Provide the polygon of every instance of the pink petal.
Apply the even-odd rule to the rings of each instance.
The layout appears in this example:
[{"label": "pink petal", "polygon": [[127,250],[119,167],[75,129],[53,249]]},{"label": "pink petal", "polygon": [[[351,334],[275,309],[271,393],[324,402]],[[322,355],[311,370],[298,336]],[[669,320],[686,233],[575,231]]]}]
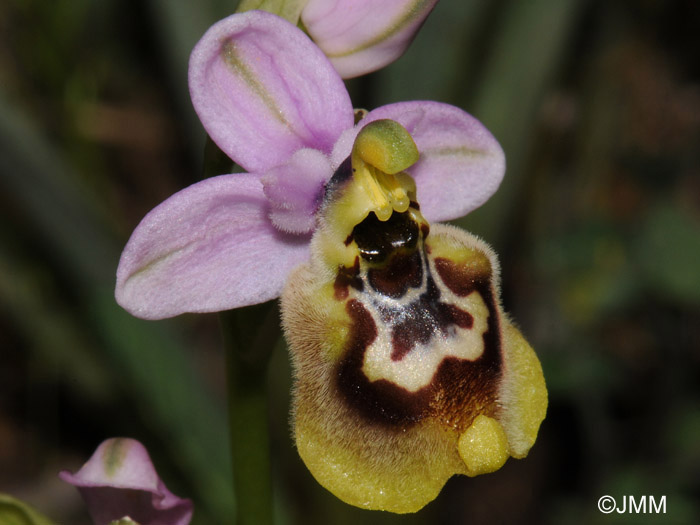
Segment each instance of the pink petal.
[{"label": "pink petal", "polygon": [[302,20],[310,36],[329,58],[337,70],[343,78],[350,78],[374,71],[396,60],[408,46],[422,24],[438,0],[357,0],[309,0],[302,13]]},{"label": "pink petal", "polygon": [[412,101],[387,105],[372,111],[354,128],[345,132],[338,141],[332,155],[332,164],[335,169],[350,153],[358,131],[369,122],[380,119],[392,119],[402,124],[412,136],[420,152],[420,160],[406,171],[415,178],[417,186],[417,196],[423,214],[429,221],[447,221],[463,216],[477,208],[489,199],[499,187],[505,172],[505,156],[500,145],[490,132],[476,119],[457,107],[437,102]]},{"label": "pink petal", "polygon": [[75,474],[65,471],[59,474],[60,478],[78,488],[96,525],[106,525],[127,515],[142,525],[186,525],[191,521],[193,510],[192,502],[188,499],[181,499],[170,492],[159,478],[146,449],[136,440],[125,438],[114,438],[103,441],[87,463]]},{"label": "pink petal", "polygon": [[190,58],[189,79],[192,102],[206,131],[223,151],[248,171],[260,173],[284,162],[296,151],[305,147],[319,149],[328,153],[341,132],[353,124],[353,109],[343,82],[325,56],[302,31],[275,15],[257,10],[231,16],[213,25],[194,48]]},{"label": "pink petal", "polygon": [[249,174],[234,174],[207,179],[177,193],[150,212],[136,228],[122,254],[117,273],[116,299],[119,304],[135,316],[147,319],[160,319],[186,312],[208,312],[225,310],[271,300],[279,295],[290,270],[308,258],[308,238],[281,233],[273,227],[268,217],[269,209],[259,177]]},{"label": "pink petal", "polygon": [[303,149],[296,152],[287,163],[268,171],[262,179],[265,193],[271,205],[270,219],[277,228],[283,231],[294,233],[309,233],[314,229],[316,222],[315,214],[321,202],[324,186],[333,174],[328,157],[316,149]]}]

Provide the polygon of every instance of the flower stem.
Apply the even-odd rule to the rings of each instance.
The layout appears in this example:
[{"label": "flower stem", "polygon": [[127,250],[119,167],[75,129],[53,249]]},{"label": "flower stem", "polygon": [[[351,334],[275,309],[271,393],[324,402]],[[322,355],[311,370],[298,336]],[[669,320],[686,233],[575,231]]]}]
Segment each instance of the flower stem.
[{"label": "flower stem", "polygon": [[272,487],[270,469],[267,396],[267,369],[270,355],[280,335],[278,311],[276,301],[220,313],[225,346],[230,438],[236,505],[235,525],[273,525]]}]

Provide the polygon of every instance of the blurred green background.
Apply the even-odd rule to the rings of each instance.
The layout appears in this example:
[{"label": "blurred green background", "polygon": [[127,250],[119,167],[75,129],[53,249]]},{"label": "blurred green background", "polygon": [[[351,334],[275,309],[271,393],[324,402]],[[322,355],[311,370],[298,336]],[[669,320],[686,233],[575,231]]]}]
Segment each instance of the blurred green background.
[{"label": "blurred green background", "polygon": [[[280,342],[270,365],[270,409],[276,514],[279,524],[700,523],[700,36],[700,3],[692,0],[441,0],[408,52],[388,69],[348,83],[355,106],[369,108],[400,100],[431,99],[456,104],[481,119],[504,146],[509,166],[500,191],[482,208],[457,223],[490,241],[501,256],[504,304],[540,355],[550,391],[550,407],[537,443],[526,460],[511,460],[497,473],[473,479],[453,477],[436,501],[415,515],[401,517],[358,510],[342,504],[315,483],[298,458],[289,435],[288,412],[290,373],[284,346]],[[120,250],[143,215],[162,200],[201,177],[204,134],[189,102],[186,80],[188,52],[210,24],[234,11],[236,1],[215,0],[4,0],[0,12],[0,491],[20,497],[64,525],[90,523],[76,490],[57,479],[59,469],[77,470],[102,440],[115,435],[138,438],[149,448],[159,471],[172,492],[196,500],[195,525],[226,524],[231,510],[222,350],[217,315],[187,316],[164,322],[143,322],[130,317],[113,302],[113,283]],[[603,515],[596,510],[599,496],[667,496],[667,515]]]}]

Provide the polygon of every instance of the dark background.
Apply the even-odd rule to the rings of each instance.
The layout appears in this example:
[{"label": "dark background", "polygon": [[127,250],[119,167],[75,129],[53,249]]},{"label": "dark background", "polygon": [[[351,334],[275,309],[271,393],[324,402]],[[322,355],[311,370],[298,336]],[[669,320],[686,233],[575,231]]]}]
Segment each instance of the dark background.
[{"label": "dark background", "polygon": [[[355,106],[369,108],[400,100],[431,99],[456,104],[481,119],[504,146],[509,167],[502,188],[483,208],[456,222],[491,242],[501,256],[504,303],[541,357],[551,402],[537,442],[526,460],[510,460],[499,472],[476,478],[453,478],[435,501],[415,515],[402,517],[363,511],[344,505],[315,483],[295,453],[288,426],[289,368],[282,342],[273,356],[269,378],[276,509],[279,524],[684,523],[700,523],[700,101],[700,3],[690,0],[442,0],[405,56],[381,72],[348,83]],[[236,1],[138,0],[6,0],[0,4],[0,490],[23,499],[64,525],[90,523],[76,490],[57,479],[59,469],[77,470],[102,440],[115,435],[139,438],[149,449],[160,473],[173,492],[196,500],[195,524],[224,524],[231,511],[224,403],[223,357],[216,314],[149,323],[131,318],[113,302],[114,273],[121,248],[143,215],[163,199],[201,178],[204,135],[189,102],[185,75],[189,51],[210,24],[234,11]],[[596,510],[599,496],[666,496],[667,515],[603,515]]]}]

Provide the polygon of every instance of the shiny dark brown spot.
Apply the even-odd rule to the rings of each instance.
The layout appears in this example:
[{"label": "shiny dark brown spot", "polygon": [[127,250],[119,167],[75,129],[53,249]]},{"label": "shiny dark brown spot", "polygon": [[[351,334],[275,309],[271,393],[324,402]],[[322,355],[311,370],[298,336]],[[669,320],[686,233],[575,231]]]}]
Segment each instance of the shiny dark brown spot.
[{"label": "shiny dark brown spot", "polygon": [[394,212],[387,221],[380,221],[372,211],[364,220],[354,227],[352,234],[353,238],[356,242],[362,258],[370,262],[377,263],[385,261],[389,255],[400,249],[413,250],[417,245],[419,234],[419,229],[417,224],[410,216],[408,212],[400,213]]}]

